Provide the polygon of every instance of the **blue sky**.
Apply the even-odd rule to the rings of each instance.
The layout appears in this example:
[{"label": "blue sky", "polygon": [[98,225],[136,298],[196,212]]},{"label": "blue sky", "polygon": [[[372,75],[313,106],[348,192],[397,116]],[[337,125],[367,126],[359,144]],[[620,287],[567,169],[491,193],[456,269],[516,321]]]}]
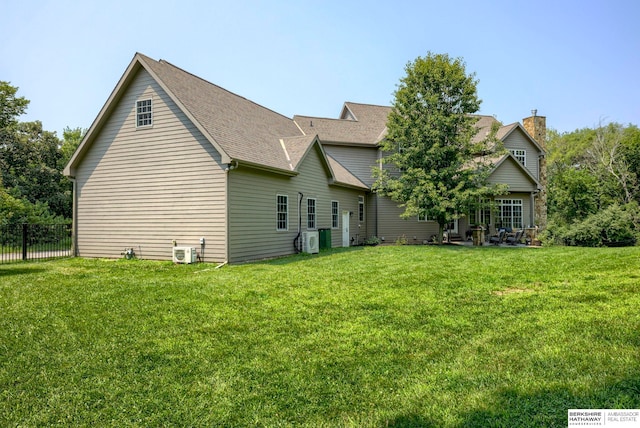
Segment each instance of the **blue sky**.
[{"label": "blue sky", "polygon": [[505,124],[522,120],[534,109],[547,118],[547,125],[561,132],[597,126],[599,121],[640,124],[640,3],[634,0],[582,1],[429,1],[292,1],[226,0],[85,1],[3,0],[0,34],[0,80],[10,81],[31,103],[23,120],[42,120],[45,130],[56,131],[61,138],[64,127],[89,127],[137,51],[156,59],[164,59],[192,73],[287,116],[298,114],[337,118],[344,101],[389,105],[407,63],[430,52],[461,56],[479,81],[478,94],[483,101],[480,113],[494,115]]}]

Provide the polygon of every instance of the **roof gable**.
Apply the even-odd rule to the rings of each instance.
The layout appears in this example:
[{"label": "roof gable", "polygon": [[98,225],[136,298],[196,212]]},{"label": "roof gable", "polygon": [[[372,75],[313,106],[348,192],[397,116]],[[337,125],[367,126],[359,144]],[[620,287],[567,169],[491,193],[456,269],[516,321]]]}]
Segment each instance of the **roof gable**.
[{"label": "roof gable", "polygon": [[138,53],[131,62],[121,77],[97,116],[87,131],[83,139],[65,167],[63,173],[67,176],[75,177],[76,168],[78,163],[87,151],[96,135],[111,113],[116,107],[118,102],[123,95],[127,87],[131,83],[142,66],[137,59]]},{"label": "roof gable", "polygon": [[369,191],[371,189],[357,177],[341,164],[334,158],[328,155],[327,154],[327,158],[330,165],[334,174],[334,177],[331,184],[340,186],[345,187],[352,188]]},{"label": "roof gable", "polygon": [[286,153],[290,168],[298,174],[300,167],[309,154],[315,149],[329,179],[330,184],[359,189],[369,190],[369,187],[360,180],[332,157],[326,154],[320,141],[317,135],[312,136],[292,137],[281,139],[281,143]]},{"label": "roof gable", "polygon": [[501,127],[498,132],[497,136],[501,141],[505,141],[505,139],[515,132],[519,131],[523,133],[524,135],[536,148],[540,153],[545,153],[545,151],[540,145],[526,130],[520,123],[516,122],[506,126]]},{"label": "roof gable", "polygon": [[223,163],[237,162],[285,171],[290,170],[285,152],[279,141],[284,137],[304,135],[292,120],[286,117],[195,76],[163,60],[156,61],[137,52],[95,120],[65,169],[65,175],[74,175],[76,166],[97,135],[105,121],[113,110],[138,71],[143,68],[147,71],[214,147],[220,153]]},{"label": "roof gable", "polygon": [[490,176],[497,172],[500,167],[506,162],[512,163],[519,171],[525,177],[533,184],[538,188],[542,187],[537,179],[533,176],[529,170],[525,167],[510,153],[506,153],[498,158],[499,159],[494,159],[494,166]]}]

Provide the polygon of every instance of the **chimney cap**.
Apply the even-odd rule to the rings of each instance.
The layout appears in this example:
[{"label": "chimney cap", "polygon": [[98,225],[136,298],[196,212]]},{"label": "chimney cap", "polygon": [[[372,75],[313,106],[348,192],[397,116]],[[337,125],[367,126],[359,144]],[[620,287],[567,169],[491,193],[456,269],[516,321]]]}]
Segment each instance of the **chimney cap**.
[{"label": "chimney cap", "polygon": [[533,117],[537,116],[537,109],[532,109],[531,112]]}]

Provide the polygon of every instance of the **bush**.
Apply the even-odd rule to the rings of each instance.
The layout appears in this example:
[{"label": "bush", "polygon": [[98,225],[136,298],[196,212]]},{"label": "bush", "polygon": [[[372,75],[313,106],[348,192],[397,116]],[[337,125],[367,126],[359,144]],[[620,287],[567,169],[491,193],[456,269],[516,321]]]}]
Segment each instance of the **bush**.
[{"label": "bush", "polygon": [[365,240],[364,244],[368,246],[375,246],[380,244],[381,242],[381,241],[378,237],[374,236],[372,236]]},{"label": "bush", "polygon": [[3,189],[0,189],[0,225],[17,224],[27,223],[34,224],[70,224],[70,220],[53,214],[46,203],[40,202],[32,203],[24,198],[17,198],[11,195]]},{"label": "bush", "polygon": [[601,211],[586,218],[584,221],[575,223],[563,231],[560,227],[556,232],[556,240],[559,240],[568,245],[592,247],[605,246],[624,246],[635,245],[638,237],[638,218],[640,218],[640,211],[637,204],[633,203],[622,206],[615,204]]}]

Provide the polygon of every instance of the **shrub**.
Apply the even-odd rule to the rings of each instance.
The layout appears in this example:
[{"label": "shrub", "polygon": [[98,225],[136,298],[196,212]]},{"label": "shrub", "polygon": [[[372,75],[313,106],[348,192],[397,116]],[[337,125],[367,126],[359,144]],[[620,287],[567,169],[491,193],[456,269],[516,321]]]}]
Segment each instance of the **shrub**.
[{"label": "shrub", "polygon": [[633,245],[637,242],[639,209],[637,204],[633,203],[622,206],[615,204],[595,214],[588,216],[584,221],[575,223],[565,230],[559,229],[557,231],[563,234],[556,237],[567,245],[594,247],[601,246],[618,246]]},{"label": "shrub", "polygon": [[408,242],[406,237],[403,233],[403,235],[398,237],[395,242],[395,245],[406,245]]},{"label": "shrub", "polygon": [[372,236],[365,240],[364,244],[368,246],[375,246],[380,244],[381,242],[381,241],[378,237],[374,236]]}]

